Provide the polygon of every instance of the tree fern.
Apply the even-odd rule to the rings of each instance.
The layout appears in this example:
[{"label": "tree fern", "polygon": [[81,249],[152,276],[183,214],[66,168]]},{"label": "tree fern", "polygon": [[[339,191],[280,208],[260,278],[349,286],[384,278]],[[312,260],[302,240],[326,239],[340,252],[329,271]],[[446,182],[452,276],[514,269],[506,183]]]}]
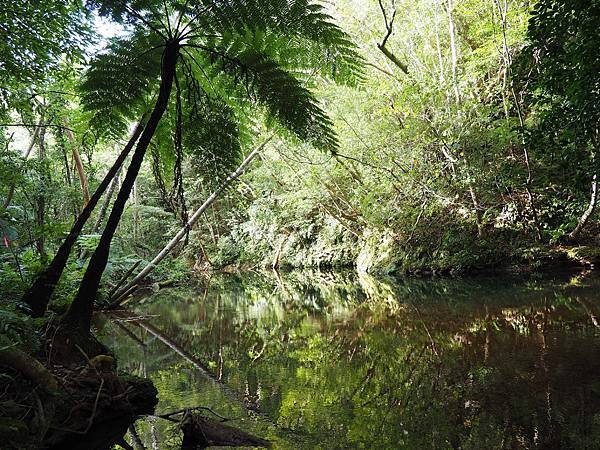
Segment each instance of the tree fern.
[{"label": "tree fern", "polygon": [[[354,82],[360,75],[360,59],[348,38],[332,21],[321,6],[306,0],[189,0],[156,2],[151,0],[92,0],[103,14],[135,24],[130,38],[114,40],[108,49],[94,59],[82,85],[82,101],[86,109],[95,111],[93,125],[100,131],[118,133],[123,131],[127,121],[139,114],[149,100],[153,99],[154,107],[140,138],[96,251],[92,256],[78,292],[66,316],[67,321],[89,331],[93,303],[108,256],[111,242],[147,149],[153,145],[162,147],[160,121],[175,123],[173,146],[175,158],[173,187],[181,188],[181,162],[184,148],[216,178],[232,166],[241,154],[241,130],[262,109],[271,121],[279,123],[299,137],[322,149],[333,149],[337,143],[331,122],[306,85],[306,73],[311,70],[330,76],[339,81]],[[245,107],[254,103],[263,108],[248,111]],[[184,197],[178,188],[179,199]]]}]

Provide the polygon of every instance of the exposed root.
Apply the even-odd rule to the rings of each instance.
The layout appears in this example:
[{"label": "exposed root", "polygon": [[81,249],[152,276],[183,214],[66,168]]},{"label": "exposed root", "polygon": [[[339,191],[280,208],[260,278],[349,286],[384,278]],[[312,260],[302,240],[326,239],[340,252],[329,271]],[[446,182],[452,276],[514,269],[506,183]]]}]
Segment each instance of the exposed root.
[{"label": "exposed root", "polygon": [[49,377],[53,382],[41,384],[38,376],[25,375],[25,371],[11,365],[0,374],[0,441],[5,449],[81,449],[108,448],[122,438],[128,427],[137,417],[152,413],[157,401],[155,388],[149,380],[116,375],[113,357],[102,355],[93,357],[84,365],[69,367],[57,364],[45,367],[31,356],[21,352],[27,367],[42,368],[43,380]]}]

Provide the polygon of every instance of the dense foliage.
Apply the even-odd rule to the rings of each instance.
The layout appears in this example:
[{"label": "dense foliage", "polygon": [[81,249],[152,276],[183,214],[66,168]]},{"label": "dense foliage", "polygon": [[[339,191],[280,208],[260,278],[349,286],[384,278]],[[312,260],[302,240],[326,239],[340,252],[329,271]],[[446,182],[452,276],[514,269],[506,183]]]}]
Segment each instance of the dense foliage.
[{"label": "dense foliage", "polygon": [[394,4],[370,2],[367,7],[351,1],[335,3],[343,25],[360,44],[369,70],[359,90],[319,83],[342,143],[334,154],[322,154],[304,146],[291,146],[285,143],[274,146],[248,177],[240,192],[214,211],[214,219],[196,234],[202,242],[209,241],[215,265],[241,262],[296,266],[356,265],[359,269],[374,272],[435,270],[458,271],[515,263],[539,262],[549,255],[548,246],[579,240],[594,245],[598,130],[599,16],[597,2],[526,1],[468,1],[458,3],[429,1],[398,5],[391,35],[384,45],[406,65],[407,73],[377,47],[389,28]]},{"label": "dense foliage", "polygon": [[[149,141],[148,152],[129,194],[121,168],[80,235],[58,292],[73,292],[98,243],[115,197],[125,202],[101,247],[112,246],[105,275],[112,284],[136,259],[150,260],[239,162],[241,155],[263,142],[267,127],[278,132],[244,176],[204,212],[187,237],[154,276],[170,278],[185,268],[221,268],[225,266],[354,266],[368,272],[462,271],[508,263],[532,263],[552,254],[551,246],[568,243],[594,245],[599,109],[599,7],[596,1],[422,1],[414,3],[339,1],[332,5],[315,5],[303,0],[275,2],[159,2],[146,0],[133,2],[107,1],[33,4],[18,2],[2,11],[0,33],[17,30],[2,46],[2,122],[1,175],[2,290],[16,300],[51,259],[65,234],[118,155],[132,126],[151,110],[159,90],[165,46],[175,38],[180,44],[172,91],[164,105],[164,113]],[[109,24],[115,37],[103,37]]]},{"label": "dense foliage", "polygon": [[[534,446],[559,447],[598,441],[596,409],[594,427],[570,437],[554,432],[559,423],[577,428],[578,408],[588,409],[570,390],[557,397],[556,420],[543,418],[550,408],[550,394],[535,396],[531,405],[523,405],[518,393],[533,391],[527,380],[544,376],[548,392],[557,391],[576,370],[535,365],[558,352],[570,353],[574,364],[584,363],[583,343],[598,351],[566,318],[574,306],[558,296],[525,310],[499,309],[446,317],[435,307],[430,312],[440,331],[432,335],[417,306],[399,303],[403,290],[374,280],[370,274],[451,273],[512,266],[536,267],[570,258],[591,267],[600,261],[596,212],[600,135],[600,2],[596,0],[335,0],[53,0],[39,1],[3,0],[0,9],[0,393],[0,439],[16,448],[73,448],[69,442],[97,435],[85,445],[101,449],[119,442],[134,418],[153,411],[157,398],[151,381],[119,375],[109,350],[97,340],[92,318],[95,308],[116,309],[146,282],[154,289],[214,270],[272,268],[285,302],[289,322],[262,324],[251,315],[233,324],[235,343],[245,354],[226,363],[207,346],[208,369],[184,349],[175,349],[199,370],[220,378],[235,364],[248,370],[248,400],[256,403],[259,359],[288,358],[299,386],[271,399],[286,424],[303,420],[294,408],[302,402],[322,420],[305,426],[322,434],[357,399],[356,418],[376,416],[395,430],[386,447],[403,442],[410,447],[449,445],[454,448]],[[278,268],[343,267],[358,271],[362,289],[330,287],[324,278],[318,287],[286,288]],[[347,308],[354,320],[321,324],[323,333],[306,334],[304,317],[330,307],[318,290],[331,290],[334,308]],[[363,448],[379,437],[372,425],[350,417],[339,427]],[[388,379],[402,387],[416,371],[431,389],[420,389],[418,399],[402,398],[382,385]],[[507,404],[521,412],[517,421],[486,405],[506,404],[492,397],[513,380],[516,394]],[[501,328],[517,339],[498,340],[498,358],[474,346]],[[561,349],[546,345],[546,327],[576,331]],[[123,423],[106,433],[97,428],[117,406]],[[355,393],[340,392],[341,380],[358,376],[367,381]],[[211,322],[194,331],[190,344],[215,338]],[[532,348],[531,356],[505,365],[515,345]],[[580,379],[591,399],[597,398],[597,381]],[[144,330],[172,347],[178,345],[147,324]],[[594,309],[577,297],[593,324],[598,327]],[[451,280],[442,281],[444,297],[454,300]],[[368,406],[385,398],[392,414]],[[416,346],[405,346],[402,335],[415,337]],[[165,303],[163,317],[180,311]],[[427,360],[408,364],[418,350]],[[262,296],[254,295],[252,307],[260,308]],[[405,286],[410,299],[418,285]],[[324,375],[343,360],[333,377]],[[403,323],[415,310],[414,323]],[[398,406],[412,402],[412,412]]]}]

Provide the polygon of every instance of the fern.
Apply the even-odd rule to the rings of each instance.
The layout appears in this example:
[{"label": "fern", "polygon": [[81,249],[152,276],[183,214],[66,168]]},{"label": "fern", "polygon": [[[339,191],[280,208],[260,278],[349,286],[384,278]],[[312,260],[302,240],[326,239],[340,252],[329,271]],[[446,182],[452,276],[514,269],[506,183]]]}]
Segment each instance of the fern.
[{"label": "fern", "polygon": [[[169,39],[179,39],[182,45],[178,75],[182,112],[176,112],[178,102],[173,99],[153,142],[159,149],[163,175],[178,168],[173,155],[182,144],[186,154],[192,156],[198,167],[203,165],[216,181],[233,168],[239,159],[258,104],[267,116],[271,124],[278,123],[298,137],[322,149],[332,149],[338,144],[331,122],[306,84],[311,75],[316,72],[340,82],[352,84],[360,79],[362,61],[352,43],[321,5],[305,0],[206,0],[166,1],[138,0],[128,3],[118,0],[98,1],[91,2],[100,7],[100,13],[119,19],[129,17],[129,22],[137,25],[130,38],[114,40],[106,51],[94,59],[81,87],[85,109],[93,111],[92,126],[99,131],[121,134],[125,131],[127,122],[135,118],[156,93],[160,71],[162,48]],[[176,23],[168,25],[159,13],[164,5],[180,13]],[[173,128],[182,128],[173,135]]]},{"label": "fern", "polygon": [[202,90],[199,83],[188,83],[184,95],[184,115],[183,140],[184,146],[193,157],[194,164],[204,169],[199,172],[205,175],[203,181],[207,184],[217,184],[233,170],[241,157],[240,118],[236,117],[235,111],[222,99],[212,97]]},{"label": "fern", "polygon": [[[227,48],[196,48],[206,54],[207,62],[210,66],[210,73],[217,73],[226,76],[232,93],[237,91],[237,95],[246,94],[256,103],[264,107],[269,118],[278,122],[301,139],[305,140],[322,149],[333,149],[337,144],[331,121],[320,107],[315,97],[299,80],[294,74],[286,70],[278,63],[263,53],[253,48],[231,46]],[[197,55],[196,60],[200,59],[203,55]]]},{"label": "fern", "polygon": [[232,0],[215,2],[205,0],[199,2],[193,12],[204,10],[204,14],[197,18],[198,23],[190,27],[193,30],[201,30],[204,34],[226,38],[229,34],[240,36],[249,31],[254,37],[263,36],[277,36],[281,39],[277,47],[282,50],[289,49],[288,56],[295,55],[305,62],[305,67],[311,67],[339,82],[354,84],[362,78],[362,59],[358,53],[355,46],[338,26],[334,24],[332,18],[321,5],[305,0]]},{"label": "fern", "polygon": [[106,52],[97,55],[91,62],[80,87],[81,94],[81,101],[85,111],[94,111],[90,123],[91,127],[100,134],[107,134],[115,136],[122,136],[126,130],[129,122],[141,115],[139,111],[144,109],[148,98],[154,93],[160,72],[160,63],[162,43],[155,35],[138,30],[128,39],[123,38],[113,40]]}]

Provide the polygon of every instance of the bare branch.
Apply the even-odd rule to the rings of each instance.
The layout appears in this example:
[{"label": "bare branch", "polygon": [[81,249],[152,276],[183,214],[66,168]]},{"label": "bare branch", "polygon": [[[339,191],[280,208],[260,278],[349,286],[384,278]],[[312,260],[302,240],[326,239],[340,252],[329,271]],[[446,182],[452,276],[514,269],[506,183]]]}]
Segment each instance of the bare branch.
[{"label": "bare branch", "polygon": [[408,66],[404,63],[390,51],[385,47],[387,42],[389,38],[393,32],[393,25],[396,15],[397,10],[396,10],[395,6],[392,14],[390,19],[388,21],[388,16],[385,8],[382,2],[382,0],[378,0],[378,3],[382,12],[384,20],[384,24],[386,29],[386,33],[381,43],[376,45],[379,49],[386,57],[406,74],[408,74]]}]

